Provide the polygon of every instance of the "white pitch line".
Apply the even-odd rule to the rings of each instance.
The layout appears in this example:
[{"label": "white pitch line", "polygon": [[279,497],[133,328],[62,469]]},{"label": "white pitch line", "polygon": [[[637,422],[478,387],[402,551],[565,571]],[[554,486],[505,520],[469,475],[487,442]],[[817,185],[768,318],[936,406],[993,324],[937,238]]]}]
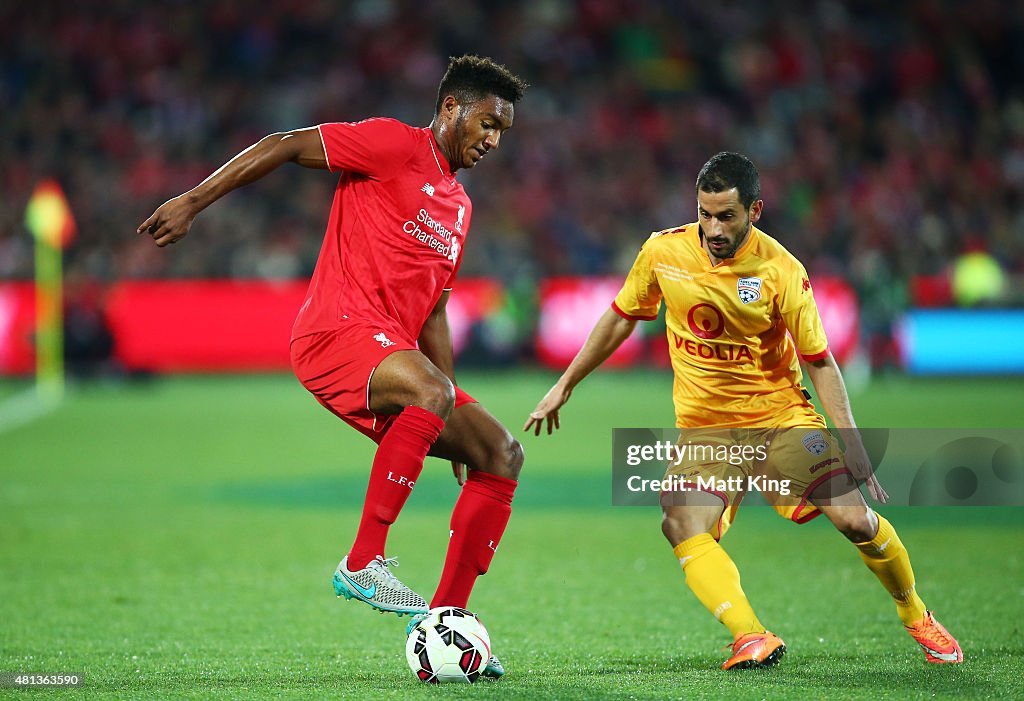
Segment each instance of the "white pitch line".
[{"label": "white pitch line", "polygon": [[0,402],[0,434],[7,432],[30,423],[55,410],[61,403],[57,400],[42,399],[34,387],[13,395]]}]

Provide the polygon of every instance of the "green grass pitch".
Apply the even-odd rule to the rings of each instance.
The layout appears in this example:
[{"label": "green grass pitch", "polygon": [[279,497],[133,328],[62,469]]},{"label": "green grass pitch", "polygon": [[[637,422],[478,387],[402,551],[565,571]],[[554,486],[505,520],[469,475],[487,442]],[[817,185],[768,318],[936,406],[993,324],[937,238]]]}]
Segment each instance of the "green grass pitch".
[{"label": "green grass pitch", "polygon": [[[921,593],[964,646],[967,662],[960,667],[930,666],[903,630],[889,600],[850,546],[823,521],[794,527],[763,507],[746,507],[725,541],[761,619],[787,641],[790,653],[775,670],[727,674],[718,670],[728,636],[685,587],[680,569],[661,536],[657,510],[610,506],[610,428],[672,425],[668,377],[665,373],[599,373],[579,387],[563,414],[562,434],[535,438],[518,430],[554,375],[526,372],[463,374],[460,381],[521,437],[528,457],[512,521],[491,571],[477,586],[471,605],[485,621],[509,674],[500,682],[437,689],[417,683],[405,665],[403,620],[333,596],[330,575],[354,534],[373,445],[329,415],[289,376],[173,377],[142,385],[81,387],[58,410],[0,434],[0,672],[85,672],[85,689],[0,691],[6,698],[278,698],[447,698],[540,699],[851,698],[872,699],[1022,697],[1024,594],[1024,508],[883,508],[911,551]],[[862,426],[1020,426],[1024,379],[930,380],[878,379],[852,398]],[[429,597],[439,576],[456,486],[446,463],[431,459],[389,541],[390,554],[400,556],[399,577]],[[19,388],[8,380],[0,396]]]}]

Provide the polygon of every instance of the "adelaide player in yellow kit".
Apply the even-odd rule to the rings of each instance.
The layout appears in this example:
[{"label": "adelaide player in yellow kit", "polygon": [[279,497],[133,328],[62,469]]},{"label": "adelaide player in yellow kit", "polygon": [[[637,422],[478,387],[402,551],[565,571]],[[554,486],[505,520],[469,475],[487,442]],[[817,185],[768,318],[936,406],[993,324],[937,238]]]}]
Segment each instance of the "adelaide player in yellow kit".
[{"label": "adelaide player in yellow kit", "polygon": [[[908,554],[891,524],[868,506],[856,485],[864,484],[872,498],[884,504],[888,497],[876,478],[855,425],[842,376],[828,347],[807,274],[802,264],[774,239],[754,226],[763,212],[758,172],[749,158],[735,153],[718,153],[704,165],[696,181],[698,222],[654,233],[643,246],[619,294],[591,332],[583,348],[531,414],[524,428],[539,434],[545,421],[549,434],[559,426],[559,412],[578,383],[605,360],[630,336],[638,320],[653,320],[665,302],[667,335],[674,376],[673,396],[681,443],[730,443],[765,446],[766,458],[723,463],[686,458],[670,464],[667,475],[684,489],[662,493],[662,529],[682,567],[688,587],[733,636],[732,653],[722,669],[764,668],[778,663],[786,649],[783,641],[760,623],[741,587],[738,570],[719,542],[735,517],[746,483],[734,477],[771,477],[771,484],[787,484],[789,495],[764,493],[780,514],[800,524],[822,513],[855,546],[864,562],[892,597],[903,625],[921,646],[929,663],[958,663],[964,659],[958,643],[933,616],[918,594]],[[847,448],[844,454],[802,385],[801,358],[822,404]]]}]

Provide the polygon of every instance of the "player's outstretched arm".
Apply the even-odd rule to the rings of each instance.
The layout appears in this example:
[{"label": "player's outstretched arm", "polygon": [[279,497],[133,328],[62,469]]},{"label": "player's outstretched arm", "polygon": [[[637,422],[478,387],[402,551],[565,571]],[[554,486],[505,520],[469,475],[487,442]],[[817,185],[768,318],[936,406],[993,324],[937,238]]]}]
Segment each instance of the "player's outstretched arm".
[{"label": "player's outstretched arm", "polygon": [[560,427],[559,410],[568,400],[575,386],[591,372],[603,363],[631,334],[637,321],[624,318],[609,308],[594,326],[585,343],[570,365],[529,416],[523,430],[528,431],[533,428],[535,435],[540,435],[542,424],[546,421],[548,435]]},{"label": "player's outstretched arm", "polygon": [[846,446],[845,458],[848,468],[857,480],[865,483],[871,496],[880,503],[886,503],[889,497],[875,476],[872,466],[855,423],[845,385],[839,368],[833,356],[830,354],[823,359],[807,363],[807,373],[814,386],[823,407],[842,438]]},{"label": "player's outstretched arm", "polygon": [[230,191],[259,179],[286,162],[294,162],[306,167],[326,169],[328,165],[319,131],[316,127],[268,135],[230,160],[194,188],[165,202],[148,218],[138,226],[137,233],[150,235],[161,248],[186,236],[196,215],[205,208]]}]

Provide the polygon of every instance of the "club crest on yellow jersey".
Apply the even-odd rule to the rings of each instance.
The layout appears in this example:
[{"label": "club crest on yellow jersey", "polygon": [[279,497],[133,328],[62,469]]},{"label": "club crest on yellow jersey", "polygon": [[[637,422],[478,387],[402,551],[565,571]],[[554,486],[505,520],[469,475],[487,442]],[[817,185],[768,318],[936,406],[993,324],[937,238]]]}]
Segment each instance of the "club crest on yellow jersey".
[{"label": "club crest on yellow jersey", "polygon": [[761,293],[762,279],[758,277],[740,277],[737,282],[737,290],[740,301],[744,304],[748,304],[761,299]]}]

